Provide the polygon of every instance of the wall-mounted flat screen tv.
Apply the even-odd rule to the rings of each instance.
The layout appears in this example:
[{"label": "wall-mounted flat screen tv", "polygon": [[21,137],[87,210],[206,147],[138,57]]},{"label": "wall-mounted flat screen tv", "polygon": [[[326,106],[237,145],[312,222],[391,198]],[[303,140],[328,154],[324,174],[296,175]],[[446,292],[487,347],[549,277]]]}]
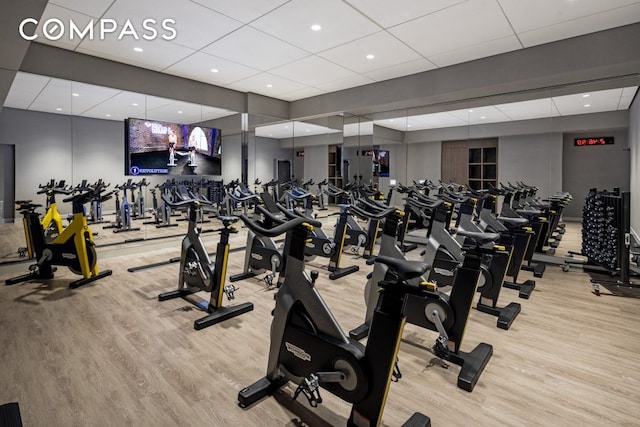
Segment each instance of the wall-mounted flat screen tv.
[{"label": "wall-mounted flat screen tv", "polygon": [[384,177],[389,177],[390,172],[389,163],[389,150],[381,150],[373,149],[373,176]]},{"label": "wall-mounted flat screen tv", "polygon": [[140,119],[130,118],[125,120],[125,175],[221,175],[221,129],[192,125],[178,124]]}]

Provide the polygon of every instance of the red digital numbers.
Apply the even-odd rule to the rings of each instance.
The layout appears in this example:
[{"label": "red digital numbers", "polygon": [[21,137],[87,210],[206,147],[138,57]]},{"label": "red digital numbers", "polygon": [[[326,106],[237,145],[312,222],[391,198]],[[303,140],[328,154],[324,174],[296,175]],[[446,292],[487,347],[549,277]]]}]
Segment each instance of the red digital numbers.
[{"label": "red digital numbers", "polygon": [[601,145],[605,145],[614,144],[614,137],[595,137],[593,138],[578,138],[574,139],[574,146],[586,146]]}]

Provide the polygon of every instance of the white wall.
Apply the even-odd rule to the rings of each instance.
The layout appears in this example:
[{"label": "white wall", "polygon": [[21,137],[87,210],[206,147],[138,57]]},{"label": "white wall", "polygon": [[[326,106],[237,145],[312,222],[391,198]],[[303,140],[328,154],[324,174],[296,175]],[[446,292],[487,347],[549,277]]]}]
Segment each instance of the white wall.
[{"label": "white wall", "polygon": [[539,187],[539,195],[544,196],[562,190],[562,171],[563,137],[561,133],[530,135],[518,136],[504,136],[499,138],[498,147],[498,180],[503,183],[519,181]]},{"label": "white wall", "polygon": [[629,113],[629,143],[631,154],[631,177],[630,181],[631,203],[631,230],[634,235],[637,242],[640,242],[640,102],[637,94]]}]

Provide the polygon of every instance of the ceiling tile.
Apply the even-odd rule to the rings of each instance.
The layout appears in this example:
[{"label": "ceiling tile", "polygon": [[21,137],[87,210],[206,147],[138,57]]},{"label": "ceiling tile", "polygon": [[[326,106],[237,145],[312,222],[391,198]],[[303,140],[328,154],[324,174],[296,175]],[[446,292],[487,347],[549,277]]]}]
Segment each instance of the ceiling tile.
[{"label": "ceiling tile", "polygon": [[[633,4],[639,2],[636,0],[578,0],[580,1],[570,0],[561,1],[555,0],[539,0],[533,1],[511,0],[498,0],[514,29],[518,33],[525,32],[531,30],[586,17]],[[587,33],[597,31],[584,26],[583,33]],[[636,21],[638,17],[636,14]]]},{"label": "ceiling tile", "polygon": [[556,107],[550,98],[541,99],[526,101],[501,104],[494,106],[512,120],[518,120],[533,119],[551,117],[555,117],[559,115]]},{"label": "ceiling tile", "polygon": [[[37,41],[44,44],[48,44],[67,49],[73,50],[82,41],[74,34],[74,39],[71,40],[70,20],[77,26],[81,33],[95,18],[90,16],[73,11],[56,5],[51,3],[48,3],[38,24],[35,34],[38,35]],[[63,36],[58,41],[49,40],[43,33],[43,25],[47,20],[52,18],[56,18],[62,21],[64,28]],[[98,34],[94,33],[94,38]],[[58,32],[53,33],[58,35]]]},{"label": "ceiling tile", "polygon": [[45,87],[52,78],[49,77],[20,72],[17,72],[3,106],[11,108],[27,109],[37,96]]},{"label": "ceiling tile", "polygon": [[[316,53],[339,45],[378,31],[381,28],[340,0],[293,0],[283,6],[251,23],[251,26],[295,45],[310,52]],[[323,28],[319,31],[313,31],[310,27],[316,23]]]},{"label": "ceiling tile", "polygon": [[398,64],[386,68],[364,73],[365,76],[377,81],[385,80],[402,76],[413,74],[430,70],[436,68],[432,62],[422,58],[420,59]]},{"label": "ceiling tile", "polygon": [[248,23],[259,17],[288,2],[290,0],[242,0],[241,8],[237,2],[226,0],[192,0],[197,3],[244,23]]},{"label": "ceiling tile", "polygon": [[113,2],[113,0],[93,0],[89,1],[85,0],[51,0],[50,3],[87,15],[97,18],[101,17],[107,9]]},{"label": "ceiling tile", "polygon": [[373,129],[374,121],[365,121],[367,122],[362,122],[345,124],[343,128],[343,136],[345,137],[369,135],[373,135]]},{"label": "ceiling tile", "polygon": [[553,97],[553,101],[561,115],[585,114],[589,113],[616,110],[622,93],[622,89],[612,89],[606,90],[589,92],[587,97],[583,96],[586,94],[576,94]]},{"label": "ceiling tile", "polygon": [[471,125],[506,121],[510,121],[506,115],[496,108],[492,106],[486,106],[484,107],[478,107],[470,109],[465,109],[450,111],[447,113]]},{"label": "ceiling tile", "polygon": [[71,82],[64,80],[52,78],[43,89],[29,107],[29,110],[49,112],[60,114],[71,114],[71,97]]},{"label": "ceiling tile", "polygon": [[640,2],[636,4],[589,16],[524,32],[519,33],[518,35],[524,46],[528,47],[599,31],[615,27],[634,23],[640,21]]},{"label": "ceiling tile", "polygon": [[453,115],[444,112],[442,113],[435,113],[416,116],[415,119],[416,122],[415,127],[417,128],[419,127],[423,129],[443,127],[463,126],[467,124],[466,120],[463,120]]},{"label": "ceiling tile", "polygon": [[475,0],[465,2],[392,28],[389,31],[426,57],[440,53],[451,51],[512,35],[512,30],[495,0]]},{"label": "ceiling tile", "polygon": [[239,22],[190,1],[160,0],[117,0],[104,16],[104,18],[112,18],[117,20],[121,27],[129,18],[142,39],[142,34],[146,33],[142,26],[144,19],[149,18],[156,19],[157,23],[154,27],[158,32],[157,41],[168,32],[162,28],[161,23],[164,19],[170,18],[175,20],[175,24],[171,24],[177,34],[171,42],[197,50],[211,43],[243,25]]},{"label": "ceiling tile", "polygon": [[145,95],[126,91],[123,91],[118,94],[91,108],[80,114],[85,117],[91,117],[101,119],[118,120],[122,120],[126,118],[146,118],[146,99]]},{"label": "ceiling tile", "polygon": [[[215,85],[226,85],[233,82],[250,76],[259,73],[259,70],[254,69],[200,52],[197,52],[192,55],[165,69],[163,72]],[[218,70],[217,72],[211,72],[212,68]]]},{"label": "ceiling tile", "polygon": [[244,27],[201,50],[211,55],[264,71],[302,58],[309,55],[307,52],[250,27]]},{"label": "ceiling tile", "polygon": [[[71,97],[72,114],[79,114],[93,107],[118,94],[120,90],[99,86],[76,82],[71,82],[70,94],[66,95]],[[78,96],[72,95],[77,94]]]},{"label": "ceiling tile", "polygon": [[[236,82],[235,82],[227,87],[246,92],[251,92],[274,97],[296,90],[303,89],[305,86],[299,83],[277,76],[267,73],[261,73]],[[271,84],[271,88],[267,86]]]},{"label": "ceiling tile", "polygon": [[279,95],[279,98],[288,101],[293,101],[301,99],[315,96],[320,95],[326,92],[317,88],[311,87],[307,87],[289,92]]},{"label": "ceiling tile", "polygon": [[634,99],[638,90],[637,86],[633,87],[628,87],[623,89],[618,106],[618,110],[630,109],[631,103]]},{"label": "ceiling tile", "polygon": [[424,1],[406,0],[384,1],[358,0],[344,0],[365,15],[376,22],[380,25],[386,28],[430,14],[463,2],[468,0],[434,0]]},{"label": "ceiling tile", "polygon": [[310,56],[271,70],[270,73],[285,78],[311,86],[319,86],[320,84],[335,80],[348,78],[356,76],[356,74],[342,67],[317,56]]},{"label": "ceiling tile", "polygon": [[[412,49],[385,31],[381,31],[376,33],[320,53],[318,55],[333,62],[358,73],[364,73],[419,59],[422,57]],[[374,59],[366,59],[369,54],[375,55]]]},{"label": "ceiling tile", "polygon": [[516,50],[522,47],[519,41],[513,34],[499,39],[487,41],[476,44],[465,46],[455,50],[429,56],[428,59],[439,67],[443,67],[503,53]]},{"label": "ceiling tile", "polygon": [[[100,57],[116,61],[157,71],[159,71],[169,66],[194,53],[194,50],[163,40],[159,39],[152,41],[142,40],[138,41],[127,39],[112,43],[108,43],[98,40],[84,40],[77,49],[78,52]],[[143,49],[143,52],[135,52],[133,47],[139,47]]]}]

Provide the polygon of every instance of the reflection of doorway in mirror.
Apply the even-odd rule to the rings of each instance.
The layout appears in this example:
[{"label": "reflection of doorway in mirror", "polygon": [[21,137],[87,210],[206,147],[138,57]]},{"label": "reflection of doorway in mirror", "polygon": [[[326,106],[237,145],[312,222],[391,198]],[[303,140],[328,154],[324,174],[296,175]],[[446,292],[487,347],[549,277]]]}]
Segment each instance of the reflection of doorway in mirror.
[{"label": "reflection of doorway in mirror", "polygon": [[195,127],[192,131],[189,137],[189,147],[195,147],[198,151],[203,152],[207,152],[208,150],[207,138],[203,130],[199,127]]}]

